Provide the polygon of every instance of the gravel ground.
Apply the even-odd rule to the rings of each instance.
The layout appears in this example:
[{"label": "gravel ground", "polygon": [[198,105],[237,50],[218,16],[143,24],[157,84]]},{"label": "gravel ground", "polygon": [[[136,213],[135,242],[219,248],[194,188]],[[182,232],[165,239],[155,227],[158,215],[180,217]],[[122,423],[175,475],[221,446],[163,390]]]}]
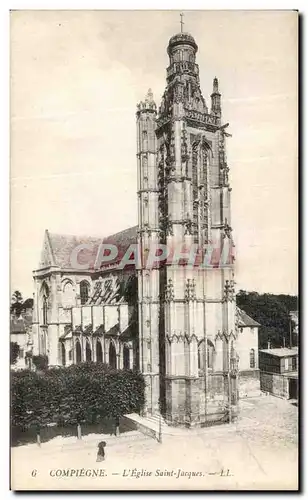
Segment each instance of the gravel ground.
[{"label": "gravel ground", "polygon": [[[41,449],[34,445],[28,445],[12,449],[12,489],[58,490],[159,489],[216,489],[224,490],[233,489],[268,489],[291,490],[297,489],[298,450],[297,445],[297,408],[286,401],[269,396],[246,400],[241,403],[241,417],[236,425],[226,425],[203,430],[183,431],[183,436],[165,436],[162,445],[148,437],[133,432],[129,437],[91,436],[79,443],[70,438],[57,439],[43,445]],[[97,443],[103,438],[107,442],[105,462],[96,462]],[[92,469],[100,469],[100,477],[86,477]],[[63,470],[72,477],[63,476]],[[54,477],[57,473],[62,476]]]}]

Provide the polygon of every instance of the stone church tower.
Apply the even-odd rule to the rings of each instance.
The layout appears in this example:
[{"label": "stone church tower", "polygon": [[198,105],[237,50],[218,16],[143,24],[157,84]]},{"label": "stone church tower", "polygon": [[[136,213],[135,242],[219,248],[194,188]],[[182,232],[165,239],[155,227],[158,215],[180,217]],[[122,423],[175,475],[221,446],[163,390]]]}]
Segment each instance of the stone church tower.
[{"label": "stone church tower", "polygon": [[[191,34],[181,32],[170,39],[167,50],[169,58],[166,88],[158,111],[151,90],[137,107],[138,212],[139,216],[138,235],[141,267],[138,272],[139,314],[139,351],[140,369],[147,380],[146,413],[152,414],[161,411],[167,422],[177,425],[200,425],[222,419],[236,408],[237,394],[236,313],[232,248],[232,235],[230,211],[230,189],[225,150],[226,125],[221,124],[221,97],[217,78],[214,78],[209,110],[200,89],[199,68],[196,63],[197,45]],[[152,265],[154,248],[162,248],[167,246],[169,258]]]},{"label": "stone church tower", "polygon": [[[196,63],[197,45],[192,35],[181,32],[170,39],[167,50],[169,58],[166,87],[159,109],[150,90],[137,109],[138,227],[134,226],[103,238],[53,233],[46,229],[40,262],[34,273],[34,301],[31,340],[27,357],[29,362],[32,355],[46,355],[50,366],[65,366],[87,362],[104,363],[115,369],[139,369],[146,381],[144,416],[156,416],[161,413],[168,424],[185,426],[206,425],[228,419],[237,412],[238,396],[257,395],[260,389],[258,363],[258,324],[235,304],[233,248],[230,209],[230,188],[225,146],[227,124],[222,123],[221,97],[218,80],[214,77],[209,109],[200,89],[199,69]],[[116,255],[100,261],[102,244],[117,249]]]}]

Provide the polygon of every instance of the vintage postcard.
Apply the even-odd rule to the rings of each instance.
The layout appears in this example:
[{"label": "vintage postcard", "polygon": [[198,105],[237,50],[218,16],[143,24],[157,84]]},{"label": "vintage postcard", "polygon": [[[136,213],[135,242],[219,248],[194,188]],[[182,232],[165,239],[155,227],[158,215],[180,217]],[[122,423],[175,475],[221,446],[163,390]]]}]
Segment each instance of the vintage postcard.
[{"label": "vintage postcard", "polygon": [[16,10],[10,13],[11,245],[10,366],[11,402],[11,486],[12,490],[298,490],[298,365],[299,361],[297,257],[298,97],[298,12],[289,10],[193,11]]}]

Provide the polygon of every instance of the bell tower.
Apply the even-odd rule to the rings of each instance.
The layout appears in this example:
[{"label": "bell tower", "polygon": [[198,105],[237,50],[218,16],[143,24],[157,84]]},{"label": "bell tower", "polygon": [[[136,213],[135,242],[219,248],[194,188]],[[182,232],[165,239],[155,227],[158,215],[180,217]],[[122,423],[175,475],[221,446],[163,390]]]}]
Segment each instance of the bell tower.
[{"label": "bell tower", "polygon": [[[196,59],[198,47],[192,35],[181,31],[170,39],[167,49],[169,60],[167,71],[167,84],[158,113],[156,129],[158,184],[159,193],[158,204],[161,240],[176,257],[168,260],[160,277],[165,289],[161,297],[164,312],[165,402],[165,416],[167,421],[174,425],[194,426],[221,419],[230,411],[231,399],[235,402],[236,384],[230,380],[230,352],[232,339],[236,338],[235,325],[235,296],[233,292],[233,261],[222,247],[232,245],[230,219],[230,190],[225,150],[226,127],[221,124],[221,97],[218,86],[218,79],[214,77],[210,111],[200,89],[199,69]],[[221,263],[221,254],[228,257]],[[197,265],[194,256],[199,256]]]},{"label": "bell tower", "polygon": [[[231,250],[233,246],[230,210],[230,189],[225,143],[227,124],[222,124],[221,96],[218,79],[214,77],[210,110],[207,105],[200,88],[199,69],[196,59],[198,47],[192,35],[182,31],[170,38],[167,50],[169,60],[165,89],[158,112],[151,90],[137,108],[138,219],[138,246],[141,256],[138,273],[139,343],[139,367],[146,380],[146,398],[145,415],[161,412],[169,424],[186,426],[205,425],[230,417],[236,408],[237,397],[236,344],[236,330],[233,258]],[[168,259],[156,266],[149,257],[159,249],[165,248]]]}]

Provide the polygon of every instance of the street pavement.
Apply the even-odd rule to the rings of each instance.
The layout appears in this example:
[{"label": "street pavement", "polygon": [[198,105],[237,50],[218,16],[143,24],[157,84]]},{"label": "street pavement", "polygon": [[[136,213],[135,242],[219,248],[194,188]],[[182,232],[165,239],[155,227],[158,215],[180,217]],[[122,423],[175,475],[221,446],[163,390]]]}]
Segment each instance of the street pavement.
[{"label": "street pavement", "polygon": [[[296,490],[298,483],[297,473],[298,469],[298,408],[287,401],[270,396],[257,397],[240,402],[241,411],[239,420],[234,424],[227,424],[205,429],[183,430],[183,435],[165,436],[160,444],[153,439],[134,432],[119,437],[98,435],[89,435],[80,442],[73,438],[58,438],[42,444],[41,448],[34,444],[12,448],[12,488],[16,490],[26,489],[41,490],[108,490],[112,489],[127,490],[151,489],[156,490],[244,490]],[[102,462],[96,462],[97,445],[103,438],[106,442],[106,459]],[[93,473],[99,475],[94,477],[86,476]]]}]

